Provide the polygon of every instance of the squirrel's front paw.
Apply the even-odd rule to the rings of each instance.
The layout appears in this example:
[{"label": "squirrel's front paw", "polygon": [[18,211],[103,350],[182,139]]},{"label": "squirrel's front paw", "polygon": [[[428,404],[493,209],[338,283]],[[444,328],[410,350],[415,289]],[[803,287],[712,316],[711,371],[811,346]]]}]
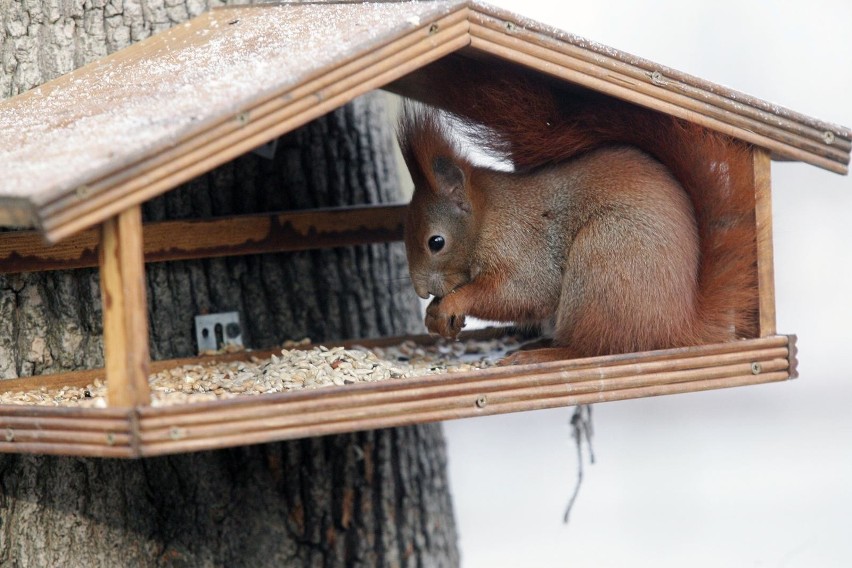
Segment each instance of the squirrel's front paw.
[{"label": "squirrel's front paw", "polygon": [[442,302],[442,298],[435,298],[429,305],[426,310],[425,323],[429,332],[436,334],[448,339],[456,339],[465,324],[465,315],[453,313],[448,307],[448,302]]}]

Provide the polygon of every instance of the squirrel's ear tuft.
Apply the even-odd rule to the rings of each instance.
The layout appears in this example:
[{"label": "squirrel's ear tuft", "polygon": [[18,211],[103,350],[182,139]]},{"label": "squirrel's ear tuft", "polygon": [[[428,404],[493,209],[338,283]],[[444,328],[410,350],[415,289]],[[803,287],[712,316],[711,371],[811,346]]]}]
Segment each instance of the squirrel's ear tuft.
[{"label": "squirrel's ear tuft", "polygon": [[403,111],[398,129],[398,139],[402,153],[415,185],[421,191],[434,191],[439,197],[447,199],[456,205],[464,212],[470,212],[471,208],[467,188],[471,169],[470,165],[463,157],[453,142],[449,126],[436,109],[406,102],[403,107]]},{"label": "squirrel's ear tuft", "polygon": [[470,203],[465,188],[466,179],[464,171],[451,158],[444,156],[439,156],[434,158],[432,165],[432,169],[438,193],[445,196],[450,199],[465,212],[470,212]]}]

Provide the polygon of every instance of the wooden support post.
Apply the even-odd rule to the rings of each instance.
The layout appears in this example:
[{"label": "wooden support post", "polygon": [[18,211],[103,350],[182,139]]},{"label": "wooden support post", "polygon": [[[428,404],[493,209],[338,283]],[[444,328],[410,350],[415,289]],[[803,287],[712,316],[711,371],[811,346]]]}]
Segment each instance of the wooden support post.
[{"label": "wooden support post", "polygon": [[134,206],[107,220],[102,225],[101,245],[99,251],[100,280],[104,326],[104,350],[108,406],[129,407],[150,404],[150,389],[148,384],[149,364],[148,330],[142,237],[141,208]]},{"label": "wooden support post", "polygon": [[759,295],[759,333],[761,337],[765,337],[776,334],[776,321],[774,275],[772,224],[771,187],[771,164],[769,151],[763,148],[755,147],[753,155],[753,174],[755,193],[755,208],[757,247],[757,260]]}]

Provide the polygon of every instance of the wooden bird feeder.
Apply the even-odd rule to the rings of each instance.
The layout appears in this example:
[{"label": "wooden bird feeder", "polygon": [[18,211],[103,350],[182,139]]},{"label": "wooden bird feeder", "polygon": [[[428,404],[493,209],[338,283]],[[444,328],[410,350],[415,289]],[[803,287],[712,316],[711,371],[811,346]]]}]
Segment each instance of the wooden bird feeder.
[{"label": "wooden bird feeder", "polygon": [[[123,457],[151,456],[446,419],[780,381],[796,376],[793,337],[776,333],[770,195],[770,159],[799,160],[845,175],[852,145],[851,130],[825,123],[477,2],[452,1],[363,4],[314,3],[217,9],[27,92],[0,103],[0,226],[33,229],[0,233],[0,272],[8,273],[99,266],[103,302],[105,368],[3,381],[2,390],[88,383],[95,376],[106,376],[107,409],[0,405],[0,451]],[[483,65],[516,65],[576,89],[592,90],[691,121],[753,144],[754,229],[757,243],[759,335],[735,342],[288,393],[270,394],[164,407],[152,407],[147,373],[187,361],[150,361],[147,342],[135,339],[148,336],[144,263],[401,240],[404,205],[376,206],[141,224],[140,204],[302,125],[371,90],[384,88],[417,98],[418,72],[447,56],[471,58]]]}]

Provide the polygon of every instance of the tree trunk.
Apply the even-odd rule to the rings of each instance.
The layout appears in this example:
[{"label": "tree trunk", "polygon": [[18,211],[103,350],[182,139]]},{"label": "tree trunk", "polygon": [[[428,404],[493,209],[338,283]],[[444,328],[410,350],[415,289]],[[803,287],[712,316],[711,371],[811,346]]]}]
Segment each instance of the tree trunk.
[{"label": "tree trunk", "polygon": [[[132,461],[8,455],[0,455],[0,566],[225,566],[454,565],[459,563],[445,468],[446,459],[440,427],[429,425]],[[147,267],[152,356],[158,359],[194,354],[192,318],[198,313],[239,310],[243,321],[244,339],[252,347],[268,347],[288,338],[318,340],[406,333],[420,328],[419,312],[405,275],[404,252],[400,246],[374,246],[316,252],[153,264]],[[273,161],[249,154],[144,205],[147,220],[400,200],[382,97],[369,95],[281,139]],[[9,97],[203,11],[205,3],[191,0],[76,0],[0,0],[0,95]],[[101,313],[96,271],[74,271],[0,276],[0,379],[102,365]]]}]

